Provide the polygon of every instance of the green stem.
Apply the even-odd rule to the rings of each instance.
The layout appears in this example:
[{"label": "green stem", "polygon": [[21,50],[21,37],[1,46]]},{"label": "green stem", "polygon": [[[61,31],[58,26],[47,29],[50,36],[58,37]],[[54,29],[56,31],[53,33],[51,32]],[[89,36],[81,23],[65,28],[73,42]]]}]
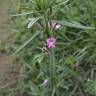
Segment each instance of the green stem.
[{"label": "green stem", "polygon": [[48,20],[45,14],[46,13],[43,13],[46,26],[46,30],[45,28],[46,33],[48,36],[48,38],[50,34],[49,33],[48,24]]},{"label": "green stem", "polygon": [[53,48],[49,50],[51,51],[49,53],[50,61],[50,71],[49,69],[50,73],[50,77],[52,89],[54,88],[55,78],[55,53]]},{"label": "green stem", "polygon": [[50,36],[50,31],[48,25],[48,16],[47,18],[48,14],[46,14],[46,13],[42,8],[38,1],[39,0],[36,0],[36,1],[38,5],[38,6],[42,12],[42,14],[43,14],[46,26],[45,31],[48,37]]}]

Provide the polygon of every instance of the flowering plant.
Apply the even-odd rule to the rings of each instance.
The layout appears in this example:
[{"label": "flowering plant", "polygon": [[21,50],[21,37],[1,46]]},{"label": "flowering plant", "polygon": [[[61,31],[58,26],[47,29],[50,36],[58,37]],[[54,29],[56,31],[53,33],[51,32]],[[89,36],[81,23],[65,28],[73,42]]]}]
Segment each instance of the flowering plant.
[{"label": "flowering plant", "polygon": [[[24,9],[26,10],[22,9],[24,13],[20,13],[16,15],[12,15],[12,18],[15,23],[20,20],[20,21],[15,28],[16,28],[20,31],[19,33],[16,29],[14,35],[15,33],[16,39],[15,46],[13,46],[13,49],[17,49],[14,54],[18,57],[20,62],[22,63],[20,79],[21,80],[19,83],[20,92],[25,95],[25,94],[33,96],[86,96],[90,96],[96,94],[95,87],[96,78],[95,73],[96,73],[94,68],[96,67],[95,64],[96,60],[96,42],[95,35],[96,37],[94,25],[96,20],[90,17],[91,12],[86,13],[86,9],[88,5],[88,3],[81,3],[85,0],[78,0],[78,4],[76,0],[72,0],[74,1],[68,0],[30,0],[28,1],[24,0],[23,3],[29,5]],[[96,7],[93,1],[89,1],[95,6],[91,9],[93,10],[96,9]],[[33,12],[26,13],[24,12],[29,9]],[[89,17],[84,17],[86,16],[80,13],[85,12],[88,16]],[[92,85],[94,89],[87,87],[90,86]],[[17,46],[21,45],[19,48]],[[21,4],[23,7],[25,6]],[[92,13],[93,15],[96,13]],[[83,8],[80,7],[83,6]],[[88,19],[91,18],[90,20]],[[91,92],[89,91],[92,90]]]}]

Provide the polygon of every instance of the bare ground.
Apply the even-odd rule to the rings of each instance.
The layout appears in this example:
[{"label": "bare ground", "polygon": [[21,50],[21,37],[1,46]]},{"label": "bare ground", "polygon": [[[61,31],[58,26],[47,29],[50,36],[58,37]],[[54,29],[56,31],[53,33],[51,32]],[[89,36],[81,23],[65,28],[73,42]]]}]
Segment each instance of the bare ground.
[{"label": "bare ground", "polygon": [[[0,90],[10,86],[16,83],[17,81],[18,76],[17,73],[19,72],[15,72],[19,69],[15,66],[17,66],[16,64],[12,62],[11,57],[10,59],[11,54],[6,52],[0,52]],[[11,43],[12,45],[13,40],[12,36],[10,34],[10,30],[9,26],[10,24],[9,20],[10,22],[10,18],[8,14],[8,4],[9,0],[4,0],[0,2],[0,39],[3,43],[2,46],[0,46],[1,47],[4,46],[5,50]]]}]

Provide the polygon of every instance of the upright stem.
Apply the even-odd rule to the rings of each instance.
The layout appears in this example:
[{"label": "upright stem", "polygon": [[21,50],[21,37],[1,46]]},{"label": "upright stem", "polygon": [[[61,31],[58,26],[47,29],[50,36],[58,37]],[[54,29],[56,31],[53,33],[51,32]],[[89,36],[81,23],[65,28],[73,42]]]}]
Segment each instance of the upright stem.
[{"label": "upright stem", "polygon": [[50,77],[52,89],[53,89],[55,81],[55,53],[53,48],[49,50],[51,51],[49,53],[50,63],[50,67],[49,65],[50,71],[49,69],[50,73]]},{"label": "upright stem", "polygon": [[51,35],[50,32],[48,25],[48,19],[45,13],[43,13],[45,22],[46,24],[46,30],[45,30],[48,37]]}]

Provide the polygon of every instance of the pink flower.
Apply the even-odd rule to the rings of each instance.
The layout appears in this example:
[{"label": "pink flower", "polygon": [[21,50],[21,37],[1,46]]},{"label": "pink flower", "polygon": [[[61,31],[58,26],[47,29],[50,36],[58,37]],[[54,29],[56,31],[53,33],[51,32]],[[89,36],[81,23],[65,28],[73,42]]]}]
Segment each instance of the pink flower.
[{"label": "pink flower", "polygon": [[56,43],[56,39],[53,37],[51,37],[47,39],[47,47],[50,48],[54,48]]},{"label": "pink flower", "polygon": [[53,22],[49,22],[48,25],[49,28],[56,30],[60,29],[61,25],[57,23]]},{"label": "pink flower", "polygon": [[47,86],[49,82],[49,80],[47,79],[43,81],[43,85]]}]

